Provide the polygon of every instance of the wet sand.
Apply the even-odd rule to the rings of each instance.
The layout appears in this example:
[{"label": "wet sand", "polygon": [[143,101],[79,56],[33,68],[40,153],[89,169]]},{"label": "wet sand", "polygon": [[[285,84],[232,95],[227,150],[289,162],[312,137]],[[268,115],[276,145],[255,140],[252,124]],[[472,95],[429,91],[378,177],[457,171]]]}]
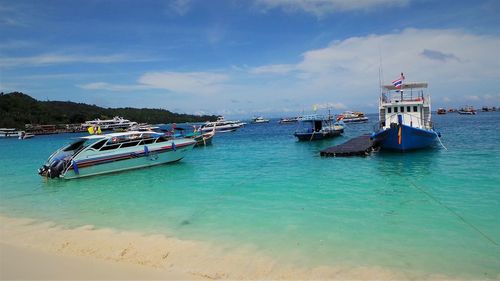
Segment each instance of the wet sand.
[{"label": "wet sand", "polygon": [[[49,222],[40,222],[35,220],[0,216],[0,279],[141,279],[145,280],[162,279],[190,280],[211,279],[334,279],[341,280],[350,279],[365,280],[369,279],[398,280],[412,279],[416,277],[378,267],[337,267],[332,265],[310,268],[299,265],[284,264],[275,259],[259,254],[255,249],[245,248],[227,251],[221,246],[211,245],[204,242],[179,239],[162,235],[145,235],[140,233],[117,231],[110,229],[97,229],[89,225],[76,228],[69,228]],[[442,276],[425,276],[425,279],[447,279]]]}]

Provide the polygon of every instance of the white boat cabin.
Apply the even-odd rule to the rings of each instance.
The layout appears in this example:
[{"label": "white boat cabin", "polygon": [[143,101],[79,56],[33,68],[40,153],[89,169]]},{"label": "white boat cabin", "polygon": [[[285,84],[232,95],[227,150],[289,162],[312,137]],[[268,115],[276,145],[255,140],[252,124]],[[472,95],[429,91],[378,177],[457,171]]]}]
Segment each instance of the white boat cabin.
[{"label": "white boat cabin", "polygon": [[382,91],[379,103],[379,111],[380,129],[389,129],[392,124],[399,124],[398,116],[401,116],[403,125],[428,130],[432,128],[431,117],[431,101],[429,95],[425,95],[424,90],[428,87],[427,83],[403,83],[400,89],[395,87],[394,85],[386,85],[382,86]]}]

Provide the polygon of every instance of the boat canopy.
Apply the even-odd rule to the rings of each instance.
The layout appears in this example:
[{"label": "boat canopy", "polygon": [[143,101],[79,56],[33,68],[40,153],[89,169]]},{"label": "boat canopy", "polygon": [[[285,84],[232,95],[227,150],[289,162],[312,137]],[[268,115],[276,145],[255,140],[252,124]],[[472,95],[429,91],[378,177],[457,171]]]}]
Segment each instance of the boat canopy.
[{"label": "boat canopy", "polygon": [[148,134],[156,136],[160,136],[164,134],[152,131],[129,131],[127,132],[123,132],[107,134],[97,135],[91,135],[82,137],[79,139],[86,139],[84,140],[95,139],[103,139],[117,137],[123,137],[135,135],[139,135]]},{"label": "boat canopy", "polygon": [[393,85],[384,85],[381,87],[387,90],[393,90],[410,89],[427,88],[428,86],[428,84],[423,82],[414,82],[410,83],[405,83],[401,85],[401,88],[397,88]]},{"label": "boat canopy", "polygon": [[305,115],[299,118],[298,120],[301,121],[320,121],[326,120],[325,116],[318,114],[308,114],[310,115]]}]

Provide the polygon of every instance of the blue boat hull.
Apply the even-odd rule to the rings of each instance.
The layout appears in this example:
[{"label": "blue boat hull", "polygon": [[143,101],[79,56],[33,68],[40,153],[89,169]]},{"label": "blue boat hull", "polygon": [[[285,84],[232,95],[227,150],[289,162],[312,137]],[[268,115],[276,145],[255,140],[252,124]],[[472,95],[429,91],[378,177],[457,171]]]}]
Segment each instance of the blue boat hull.
[{"label": "blue boat hull", "polygon": [[338,131],[322,132],[314,132],[316,133],[308,132],[298,132],[294,133],[294,136],[298,138],[299,141],[304,141],[321,140],[331,138],[338,136],[340,136],[343,131],[344,130],[336,130]]},{"label": "blue boat hull", "polygon": [[375,146],[378,146],[382,149],[398,151],[406,151],[420,149],[429,147],[435,144],[439,134],[432,130],[425,130],[408,126],[406,125],[401,125],[401,138],[399,135],[399,131],[400,127],[396,126],[373,134],[372,137]]}]

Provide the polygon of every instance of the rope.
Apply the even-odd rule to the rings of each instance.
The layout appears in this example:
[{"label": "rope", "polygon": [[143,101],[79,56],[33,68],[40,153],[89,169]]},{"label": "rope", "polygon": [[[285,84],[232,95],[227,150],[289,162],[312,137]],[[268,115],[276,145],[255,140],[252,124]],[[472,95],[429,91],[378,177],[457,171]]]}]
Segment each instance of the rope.
[{"label": "rope", "polygon": [[[478,233],[485,239],[490,242],[495,246],[499,246],[499,244],[494,240],[470,222],[468,221],[462,216],[446,205],[444,204],[436,198],[434,196],[417,185],[409,178],[405,177],[412,186],[419,191],[424,194],[433,201],[447,210],[465,224]],[[400,174],[400,176],[404,177],[404,176]]]},{"label": "rope", "polygon": [[312,140],[314,136],[315,132],[313,129],[313,132],[309,141],[313,141]]},{"label": "rope", "polygon": [[440,137],[438,136],[439,143],[440,143],[442,147],[446,150],[448,150],[444,145],[442,142]]}]

